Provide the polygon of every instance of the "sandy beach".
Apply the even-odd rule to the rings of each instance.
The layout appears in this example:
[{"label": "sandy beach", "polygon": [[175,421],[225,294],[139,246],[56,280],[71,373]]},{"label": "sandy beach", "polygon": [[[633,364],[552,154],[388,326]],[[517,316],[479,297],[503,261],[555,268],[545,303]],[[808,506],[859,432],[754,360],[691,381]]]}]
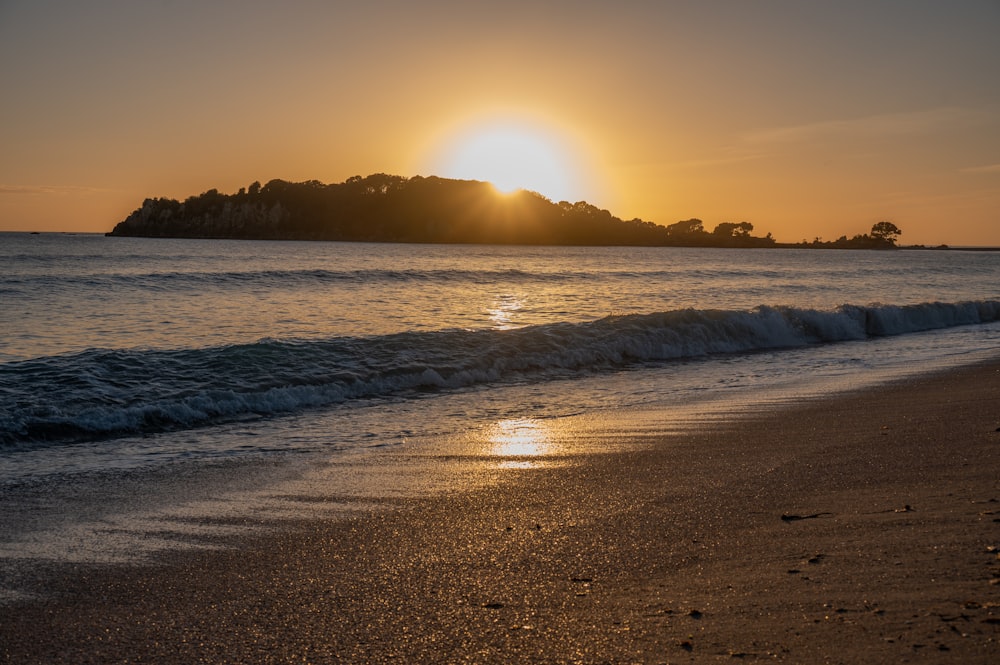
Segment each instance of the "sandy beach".
[{"label": "sandy beach", "polygon": [[681,437],[653,437],[649,446],[626,446],[614,453],[576,456],[572,462],[513,471],[504,483],[421,498],[385,501],[389,508],[342,519],[304,521],[275,534],[243,539],[231,550],[171,553],[149,567],[61,566],[38,571],[34,600],[0,606],[0,655],[10,663],[154,662],[158,663],[497,662],[657,663],[778,661],[827,663],[997,662],[1000,645],[1000,361],[733,418]]}]

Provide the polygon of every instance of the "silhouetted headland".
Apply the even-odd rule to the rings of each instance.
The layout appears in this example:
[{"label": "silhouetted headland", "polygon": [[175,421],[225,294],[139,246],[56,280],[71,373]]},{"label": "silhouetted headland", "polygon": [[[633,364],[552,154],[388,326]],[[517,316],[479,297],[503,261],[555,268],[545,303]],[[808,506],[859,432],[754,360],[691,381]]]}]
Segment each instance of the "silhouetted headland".
[{"label": "silhouetted headland", "polygon": [[[817,246],[817,242],[782,246],[770,236],[753,236],[750,222],[723,222],[708,232],[700,219],[691,219],[664,226],[639,219],[623,220],[587,202],[554,202],[537,193],[525,190],[502,195],[488,182],[415,176],[411,178],[377,173],[365,177],[356,176],[338,184],[325,184],[314,180],[296,183],[275,179],[262,186],[258,181],[230,196],[213,189],[182,201],[165,198],[148,199],[107,235],[113,236],[432,243],[465,243],[543,245],[750,247]],[[893,248],[899,231],[889,222],[879,222],[871,233],[820,245],[828,247],[861,248]]]}]

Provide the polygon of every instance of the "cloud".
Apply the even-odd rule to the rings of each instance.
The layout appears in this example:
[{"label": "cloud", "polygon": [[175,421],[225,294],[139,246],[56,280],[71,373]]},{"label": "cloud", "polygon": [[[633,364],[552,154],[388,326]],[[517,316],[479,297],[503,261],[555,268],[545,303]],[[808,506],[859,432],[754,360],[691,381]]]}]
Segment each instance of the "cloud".
[{"label": "cloud", "polygon": [[6,184],[0,183],[0,195],[81,195],[102,193],[112,191],[107,189],[84,186],[70,185],[28,185]]},{"label": "cloud", "polygon": [[989,165],[985,165],[960,169],[961,172],[966,173],[980,174],[983,173],[987,174],[1000,173],[1000,164],[993,164]]},{"label": "cloud", "polygon": [[758,130],[744,135],[744,139],[750,143],[784,143],[805,142],[851,135],[858,136],[894,135],[898,136],[931,132],[943,128],[951,128],[976,122],[983,117],[983,113],[955,107],[942,108],[911,112],[873,115],[859,118],[834,120]]}]

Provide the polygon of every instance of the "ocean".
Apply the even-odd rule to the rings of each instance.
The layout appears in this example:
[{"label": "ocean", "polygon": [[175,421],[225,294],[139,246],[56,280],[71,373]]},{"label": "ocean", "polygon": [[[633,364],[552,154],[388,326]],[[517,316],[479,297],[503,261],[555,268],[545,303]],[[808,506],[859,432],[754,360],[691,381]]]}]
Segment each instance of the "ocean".
[{"label": "ocean", "polygon": [[[995,355],[1000,345],[1000,253],[981,251],[839,251],[827,250],[467,246],[113,238],[93,234],[0,234],[0,560],[119,561],[172,547],[217,546],[212,539],[244,528],[313,514],[355,509],[389,496],[460,488],[582,453],[609,450],[626,438],[600,429],[606,421],[633,428],[629,436],[682,430],[704,421],[976,361]],[[16,582],[0,580],[11,595]]]}]

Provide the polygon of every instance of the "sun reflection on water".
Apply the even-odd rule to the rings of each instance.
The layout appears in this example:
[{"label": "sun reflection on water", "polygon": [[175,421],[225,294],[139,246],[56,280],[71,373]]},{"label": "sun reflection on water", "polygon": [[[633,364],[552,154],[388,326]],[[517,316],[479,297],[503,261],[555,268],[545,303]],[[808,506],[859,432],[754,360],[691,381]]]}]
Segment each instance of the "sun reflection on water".
[{"label": "sun reflection on water", "polygon": [[495,329],[504,330],[519,327],[514,321],[515,314],[524,307],[524,302],[521,297],[510,294],[506,294],[496,298],[487,311]]},{"label": "sun reflection on water", "polygon": [[509,419],[496,422],[490,430],[488,440],[490,446],[489,455],[502,459],[498,465],[502,468],[531,468],[538,465],[538,461],[524,458],[537,458],[551,454],[554,450],[547,427],[534,419]]}]

